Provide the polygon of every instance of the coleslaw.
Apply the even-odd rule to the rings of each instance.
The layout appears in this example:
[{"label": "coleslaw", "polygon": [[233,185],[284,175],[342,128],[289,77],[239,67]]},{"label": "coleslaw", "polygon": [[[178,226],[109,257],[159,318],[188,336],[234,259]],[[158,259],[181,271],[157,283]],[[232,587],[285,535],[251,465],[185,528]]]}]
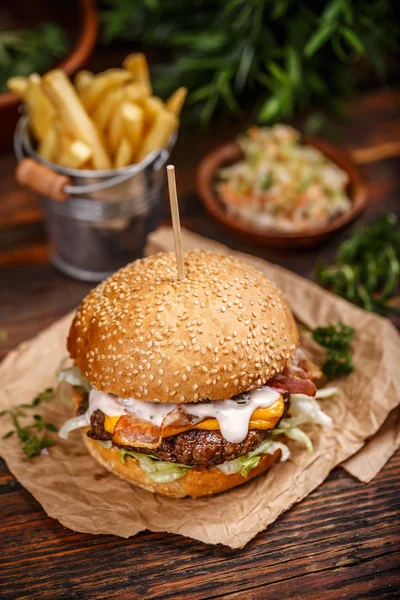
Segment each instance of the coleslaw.
[{"label": "coleslaw", "polygon": [[272,229],[282,231],[299,231],[316,228],[327,225],[331,220],[349,210],[351,203],[346,191],[349,176],[316,148],[301,143],[299,132],[290,126],[280,124],[267,128],[252,127],[237,140],[244,154],[244,159],[220,170],[217,190],[229,214],[236,217],[258,229]]}]

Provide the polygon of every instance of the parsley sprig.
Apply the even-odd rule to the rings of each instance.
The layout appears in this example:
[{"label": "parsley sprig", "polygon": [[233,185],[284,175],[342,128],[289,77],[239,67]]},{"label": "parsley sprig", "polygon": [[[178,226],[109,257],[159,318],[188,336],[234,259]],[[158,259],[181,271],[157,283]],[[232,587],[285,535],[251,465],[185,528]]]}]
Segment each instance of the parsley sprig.
[{"label": "parsley sprig", "polygon": [[356,304],[369,312],[376,312],[385,316],[400,315],[400,228],[396,215],[390,213],[380,218],[367,229],[357,231],[348,239],[341,244],[333,263],[328,266],[320,261],[316,270],[316,279],[320,285]]},{"label": "parsley sprig", "polygon": [[320,345],[326,349],[328,353],[328,357],[322,368],[324,375],[330,379],[347,375],[353,371],[354,365],[351,354],[351,344],[354,334],[354,329],[339,321],[337,324],[331,324],[326,327],[318,327],[312,333],[312,338]]},{"label": "parsley sprig", "polygon": [[38,455],[46,448],[51,446],[55,443],[46,436],[46,432],[56,433],[57,429],[53,424],[49,422],[42,416],[38,414],[33,414],[33,421],[26,425],[21,425],[20,419],[27,416],[26,410],[35,408],[44,402],[51,400],[54,396],[54,388],[46,388],[33,399],[31,403],[26,403],[20,404],[10,409],[6,409],[0,412],[0,416],[9,415],[15,428],[6,433],[2,439],[6,439],[16,434],[21,442],[24,453],[29,457],[33,457]]}]

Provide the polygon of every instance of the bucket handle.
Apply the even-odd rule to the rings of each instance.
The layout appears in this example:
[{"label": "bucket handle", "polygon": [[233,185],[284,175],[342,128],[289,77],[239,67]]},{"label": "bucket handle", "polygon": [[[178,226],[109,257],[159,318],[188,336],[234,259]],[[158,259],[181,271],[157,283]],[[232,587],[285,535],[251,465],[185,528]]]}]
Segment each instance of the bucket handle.
[{"label": "bucket handle", "polygon": [[[24,154],[22,142],[24,129],[27,127],[27,118],[21,118],[16,127],[14,138],[14,148],[15,154],[19,163],[16,170],[16,178],[20,184],[28,186],[36,192],[50,197],[56,201],[63,202],[68,196],[75,195],[83,195],[102,191],[110,188],[129,179],[143,170],[143,164],[133,165],[129,168],[125,169],[123,173],[109,178],[104,181],[96,183],[77,186],[71,185],[71,180],[69,176],[56,172],[48,166],[39,162],[32,158],[26,158]],[[149,165],[154,159],[154,154],[159,153],[154,162],[153,170],[158,171],[164,166],[169,156],[169,152],[166,148],[160,151],[155,151],[144,160]]]}]

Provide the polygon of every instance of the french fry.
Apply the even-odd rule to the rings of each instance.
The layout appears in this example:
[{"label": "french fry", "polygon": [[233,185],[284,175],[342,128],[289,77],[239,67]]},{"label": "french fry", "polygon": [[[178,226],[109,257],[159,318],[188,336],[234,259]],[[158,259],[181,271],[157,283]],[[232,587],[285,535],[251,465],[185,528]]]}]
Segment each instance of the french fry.
[{"label": "french fry", "polygon": [[90,84],[81,91],[81,99],[84,106],[89,113],[94,107],[100,103],[106,92],[112,88],[118,87],[132,80],[132,74],[124,69],[109,69],[95,76]]},{"label": "french fry", "polygon": [[48,130],[45,135],[40,142],[38,146],[38,154],[44,159],[50,162],[56,162],[59,152],[59,137],[57,129],[54,123]]},{"label": "french fry", "polygon": [[181,87],[174,92],[166,102],[166,108],[178,117],[180,114],[187,95],[187,88]]},{"label": "french fry", "polygon": [[11,78],[7,80],[7,85],[10,91],[17,95],[21,100],[24,100],[26,92],[28,85],[28,81],[26,77],[17,76]]},{"label": "french fry", "polygon": [[125,136],[123,137],[118,147],[116,152],[114,164],[115,168],[120,168],[128,165],[132,163],[133,155],[133,150],[131,145]]},{"label": "french fry", "polygon": [[88,161],[81,165],[80,169],[85,170],[94,170],[94,167],[92,161],[89,159]]},{"label": "french fry", "polygon": [[120,168],[141,160],[153,151],[165,147],[170,137],[179,125],[179,118],[187,93],[186,87],[178,88],[165,103],[161,98],[153,96],[148,64],[144,54],[134,53],[127,56],[121,68],[111,69],[95,75],[91,71],[81,70],[76,74],[73,85],[64,72],[58,69],[49,72],[41,78],[37,73],[27,77],[11,77],[8,82],[8,88],[25,101],[33,135],[36,140],[39,155],[44,159],[70,168],[104,170],[114,167]]},{"label": "french fry", "polygon": [[65,167],[76,169],[80,168],[92,157],[92,150],[88,145],[81,141],[77,140],[71,140],[68,138],[63,138],[61,145],[61,151],[58,157],[58,163]]},{"label": "french fry", "polygon": [[88,162],[92,156],[92,150],[88,145],[81,141],[78,140],[73,142],[70,148],[71,157],[76,162],[72,168],[78,168],[76,169],[82,168],[84,164]]},{"label": "french fry", "polygon": [[146,136],[137,156],[137,162],[141,161],[149,154],[155,150],[161,149],[165,147],[173,132],[178,128],[179,120],[174,114],[165,109],[157,113],[153,125],[146,135]]},{"label": "french fry", "polygon": [[95,76],[94,75],[91,71],[85,70],[79,70],[75,76],[74,80],[74,84],[79,94],[91,84]]},{"label": "french fry", "polygon": [[26,90],[24,98],[27,105],[31,128],[36,138],[39,142],[45,137],[49,129],[52,125],[53,118],[55,114],[55,109],[48,97],[43,92],[41,79],[38,74],[33,74],[29,76]]},{"label": "french fry", "polygon": [[70,138],[71,141],[73,138],[71,134],[70,130],[65,122],[61,119],[59,115],[56,114],[56,115],[53,120],[54,127],[60,139],[63,138]]},{"label": "french fry", "polygon": [[123,62],[123,66],[125,69],[133,74],[135,82],[143,83],[149,86],[150,92],[151,95],[151,84],[148,64],[145,55],[141,53],[132,53],[125,58]]},{"label": "french fry", "polygon": [[145,119],[145,130],[149,130],[152,126],[156,118],[159,113],[165,110],[165,106],[163,101],[160,98],[153,96],[141,99],[138,103],[144,109]]},{"label": "french fry", "polygon": [[131,102],[124,102],[122,105],[121,110],[123,122],[123,126],[126,133],[126,136],[131,146],[133,155],[135,154],[139,147],[143,137],[144,125],[144,110],[139,106]]},{"label": "french fry", "polygon": [[122,101],[124,96],[124,88],[116,88],[108,91],[98,106],[93,111],[92,118],[101,134],[104,131],[112,116],[115,112]]},{"label": "french fry", "polygon": [[124,122],[122,117],[121,110],[117,110],[112,117],[110,122],[108,126],[107,134],[107,139],[112,153],[115,153],[122,139],[124,132]]},{"label": "french fry", "polygon": [[64,72],[60,70],[53,70],[46,74],[42,79],[44,88],[56,107],[60,117],[67,125],[73,137],[86,143],[92,151],[92,158],[95,169],[107,169],[111,168],[111,162],[98,132],[95,126],[85,110],[74,88]]},{"label": "french fry", "polygon": [[151,87],[147,83],[141,82],[143,83],[130,83],[126,85],[123,89],[125,99],[130,101],[135,102],[139,101],[146,97],[150,96],[151,92]]}]

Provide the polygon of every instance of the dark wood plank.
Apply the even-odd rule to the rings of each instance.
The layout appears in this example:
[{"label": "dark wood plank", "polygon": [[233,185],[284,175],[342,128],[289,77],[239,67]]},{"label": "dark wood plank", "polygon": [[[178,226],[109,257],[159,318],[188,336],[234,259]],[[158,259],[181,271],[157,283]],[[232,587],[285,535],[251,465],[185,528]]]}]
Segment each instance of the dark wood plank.
[{"label": "dark wood plank", "polygon": [[[111,536],[93,536],[72,533],[48,518],[41,518],[41,509],[27,493],[16,489],[5,496],[2,530],[9,541],[2,562],[6,572],[2,582],[6,589],[12,589],[13,581],[19,581],[18,597],[63,598],[71,597],[172,599],[189,597],[195,599],[218,598],[272,598],[280,591],[281,598],[374,598],[379,589],[379,598],[394,598],[400,588],[396,586],[396,571],[400,566],[400,501],[397,491],[400,480],[400,456],[396,455],[377,478],[372,488],[356,482],[341,470],[335,470],[324,484],[306,499],[285,514],[264,533],[242,550],[231,550],[220,547],[209,547],[178,536],[143,533],[130,540],[117,539]],[[74,575],[74,565],[80,568]],[[32,570],[32,576],[23,576]],[[93,589],[93,577],[97,581]]]}]

